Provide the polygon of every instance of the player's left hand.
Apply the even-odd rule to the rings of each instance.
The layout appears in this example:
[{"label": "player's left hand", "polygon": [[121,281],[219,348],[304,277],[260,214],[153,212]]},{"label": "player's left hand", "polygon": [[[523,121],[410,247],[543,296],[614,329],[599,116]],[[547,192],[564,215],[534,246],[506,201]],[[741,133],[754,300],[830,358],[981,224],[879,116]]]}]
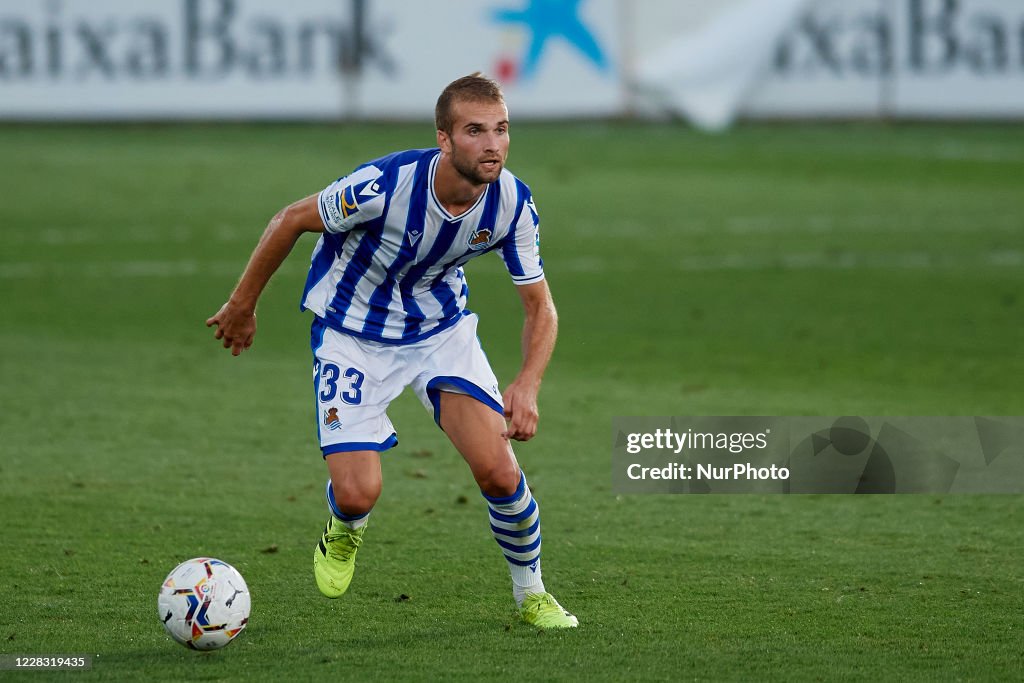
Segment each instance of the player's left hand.
[{"label": "player's left hand", "polygon": [[504,412],[507,423],[507,430],[501,434],[503,438],[524,441],[531,439],[536,434],[539,418],[537,399],[539,388],[539,382],[533,382],[518,377],[505,390],[503,394]]}]

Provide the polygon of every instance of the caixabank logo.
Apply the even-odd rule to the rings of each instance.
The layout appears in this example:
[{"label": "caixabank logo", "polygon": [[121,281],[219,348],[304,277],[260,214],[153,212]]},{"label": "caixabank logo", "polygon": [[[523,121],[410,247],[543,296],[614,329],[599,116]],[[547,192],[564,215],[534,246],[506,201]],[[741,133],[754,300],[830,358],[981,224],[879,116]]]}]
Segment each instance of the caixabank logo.
[{"label": "caixabank logo", "polygon": [[43,83],[93,81],[106,83],[159,81],[177,78],[192,81],[220,81],[234,76],[260,81],[310,78],[316,72],[357,76],[369,71],[390,76],[397,72],[396,61],[386,47],[390,17],[370,11],[373,4],[368,0],[344,0],[331,15],[325,15],[312,6],[298,6],[286,11],[241,0],[169,0],[159,3],[133,3],[129,0],[109,0],[96,4],[57,0],[35,4],[0,0],[0,83],[38,82]]},{"label": "caixabank logo", "polygon": [[510,2],[490,9],[490,20],[506,30],[508,38],[494,60],[492,71],[502,83],[528,82],[536,77],[553,45],[560,42],[570,47],[574,54],[598,72],[610,75],[611,67],[607,52],[583,17],[586,0],[526,0],[515,6]]},{"label": "caixabank logo", "polygon": [[812,3],[778,44],[773,61],[773,72],[780,77],[834,76],[879,77],[901,72],[921,76],[940,76],[963,70],[985,77],[1024,73],[1024,2],[972,2],[968,0],[894,0],[890,2]]}]

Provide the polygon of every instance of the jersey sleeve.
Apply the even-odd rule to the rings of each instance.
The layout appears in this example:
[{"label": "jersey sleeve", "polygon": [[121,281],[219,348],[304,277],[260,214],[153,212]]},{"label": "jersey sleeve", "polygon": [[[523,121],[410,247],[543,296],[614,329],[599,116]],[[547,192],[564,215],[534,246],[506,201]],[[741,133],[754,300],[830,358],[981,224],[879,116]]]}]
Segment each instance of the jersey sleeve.
[{"label": "jersey sleeve", "polygon": [[506,237],[501,252],[502,257],[515,285],[525,285],[544,280],[543,262],[540,255],[539,217],[532,196],[527,195],[509,233]]},{"label": "jersey sleeve", "polygon": [[322,222],[328,232],[337,233],[349,231],[361,223],[381,217],[385,204],[385,193],[382,170],[373,165],[367,165],[357,169],[349,175],[338,179],[326,187],[319,195],[319,211]]}]

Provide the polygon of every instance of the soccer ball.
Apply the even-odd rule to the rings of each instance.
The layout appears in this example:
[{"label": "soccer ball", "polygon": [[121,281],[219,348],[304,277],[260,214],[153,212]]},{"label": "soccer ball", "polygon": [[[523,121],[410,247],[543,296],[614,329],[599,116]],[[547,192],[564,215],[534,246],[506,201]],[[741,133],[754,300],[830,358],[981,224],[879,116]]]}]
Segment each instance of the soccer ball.
[{"label": "soccer ball", "polygon": [[176,641],[192,649],[211,650],[226,646],[246,627],[250,613],[251,603],[247,585],[238,571],[223,561],[211,558],[194,558],[180,564],[172,570],[163,583],[158,596],[159,617],[169,635]]}]

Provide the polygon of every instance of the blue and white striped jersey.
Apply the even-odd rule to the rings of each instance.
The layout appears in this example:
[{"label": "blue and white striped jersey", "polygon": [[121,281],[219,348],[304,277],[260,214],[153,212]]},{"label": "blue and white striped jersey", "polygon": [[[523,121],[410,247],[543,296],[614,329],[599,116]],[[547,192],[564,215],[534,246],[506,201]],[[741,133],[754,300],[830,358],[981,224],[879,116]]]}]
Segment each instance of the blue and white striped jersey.
[{"label": "blue and white striped jersey", "polygon": [[402,344],[419,341],[452,325],[463,315],[469,294],[462,266],[472,258],[497,249],[516,285],[543,281],[544,275],[539,252],[539,219],[528,187],[507,170],[483,192],[476,204],[460,216],[452,216],[434,195],[434,176],[440,153],[437,148],[399,152],[368,163],[327,186],[319,195],[319,213],[326,229],[314,250],[302,300],[302,308],[311,310],[333,329],[373,341]]}]

